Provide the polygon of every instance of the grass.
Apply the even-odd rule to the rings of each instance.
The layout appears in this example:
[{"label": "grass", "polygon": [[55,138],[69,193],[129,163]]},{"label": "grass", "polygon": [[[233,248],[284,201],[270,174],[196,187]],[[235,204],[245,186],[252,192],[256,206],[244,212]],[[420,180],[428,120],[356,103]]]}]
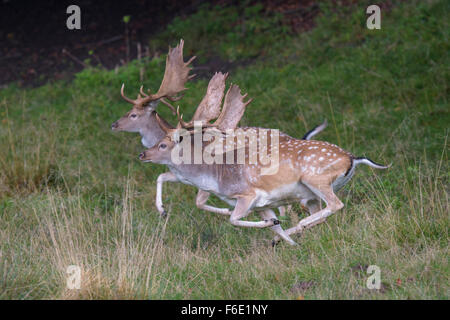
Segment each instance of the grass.
[{"label": "grass", "polygon": [[[448,125],[450,121],[448,99],[449,61],[448,56],[449,4],[445,1],[397,2],[392,10],[383,14],[381,31],[365,30],[365,13],[361,4],[343,9],[325,8],[313,31],[297,35],[284,34],[274,48],[269,43],[245,43],[257,52],[264,45],[264,55],[249,66],[231,71],[230,78],[254,98],[241,124],[277,128],[298,138],[326,117],[331,125],[318,137],[337,144],[359,156],[367,156],[378,162],[394,164],[387,172],[360,166],[352,182],[337,194],[346,206],[322,224],[307,231],[298,240],[301,246],[293,248],[283,243],[274,249],[270,247],[271,231],[232,227],[225,217],[201,211],[195,207],[195,189],[181,184],[166,184],[163,200],[170,213],[168,219],[160,219],[154,205],[156,176],[167,170],[161,166],[140,163],[136,157],[143,148],[136,133],[111,133],[109,125],[130,108],[120,99],[119,90],[122,81],[127,83],[127,92],[137,92],[139,85],[139,62],[133,62],[116,72],[87,68],[72,83],[54,82],[35,89],[23,89],[12,85],[0,92],[0,299],[11,299],[379,299],[449,299],[448,239],[449,223]],[[208,83],[200,80],[191,83],[181,106],[189,120]],[[156,89],[164,68],[163,57],[145,63],[148,76],[144,85]],[[79,291],[66,289],[66,268],[73,263],[82,267],[82,287]],[[196,23],[184,37],[187,45],[204,37],[221,43],[222,37],[214,30],[203,34]],[[380,266],[382,286],[381,290],[368,290],[366,268],[370,265]],[[180,35],[169,33],[199,18],[195,16],[174,21],[161,36],[159,41],[176,41]],[[288,227],[306,214],[296,206],[283,225]],[[237,52],[241,41],[225,41],[223,52]],[[171,122],[176,120],[162,106],[159,111]],[[212,204],[224,206],[219,199],[211,199]]]},{"label": "grass", "polygon": [[233,61],[258,57],[281,49],[287,37],[288,28],[283,24],[282,17],[278,14],[265,13],[261,4],[247,6],[247,1],[243,1],[240,5],[224,7],[205,3],[201,5],[197,12],[185,19],[181,17],[176,17],[169,26],[149,43],[152,48],[166,48],[168,43],[174,45],[181,37],[186,41],[185,52],[199,57],[197,62],[201,63],[214,56],[218,56],[227,61]]}]

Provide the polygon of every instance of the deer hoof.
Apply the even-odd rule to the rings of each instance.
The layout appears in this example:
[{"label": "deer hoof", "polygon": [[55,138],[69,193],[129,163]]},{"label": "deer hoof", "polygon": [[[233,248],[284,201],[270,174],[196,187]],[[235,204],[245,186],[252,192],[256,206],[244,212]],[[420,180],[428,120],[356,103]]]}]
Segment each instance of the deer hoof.
[{"label": "deer hoof", "polygon": [[160,214],[162,218],[163,218],[167,217],[167,213],[164,209]]},{"label": "deer hoof", "polygon": [[271,221],[273,224],[273,226],[276,225],[280,224],[280,220],[273,218],[272,218],[269,220],[264,220],[264,222],[268,222]]},{"label": "deer hoof", "polygon": [[281,241],[273,239],[271,242],[271,246],[274,247]]}]

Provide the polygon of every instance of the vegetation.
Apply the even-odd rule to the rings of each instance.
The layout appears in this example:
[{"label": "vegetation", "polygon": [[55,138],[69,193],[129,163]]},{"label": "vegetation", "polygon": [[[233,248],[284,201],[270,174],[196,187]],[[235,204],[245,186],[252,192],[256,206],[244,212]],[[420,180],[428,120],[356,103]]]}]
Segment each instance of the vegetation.
[{"label": "vegetation", "polygon": [[[449,62],[449,2],[442,0],[399,2],[390,11],[382,12],[382,30],[365,29],[366,15],[361,4],[340,9],[323,7],[315,29],[298,35],[289,34],[275,17],[265,17],[259,7],[250,7],[245,12],[246,30],[229,21],[238,21],[239,8],[205,8],[185,19],[176,19],[155,41],[173,44],[182,36],[189,48],[201,57],[210,49],[231,59],[254,58],[253,64],[231,71],[230,80],[254,98],[241,124],[277,128],[298,138],[326,117],[331,125],[317,138],[335,143],[358,156],[367,156],[378,162],[394,164],[388,171],[377,171],[361,166],[350,184],[338,194],[346,206],[322,224],[307,231],[298,240],[301,246],[291,247],[283,243],[273,249],[270,245],[272,231],[233,227],[225,217],[198,210],[195,206],[195,188],[180,184],[165,185],[164,201],[170,216],[161,220],[154,204],[157,176],[167,169],[161,166],[141,163],[136,158],[143,149],[136,133],[111,133],[110,124],[124,114],[129,106],[119,97],[120,84],[126,82],[126,93],[138,92],[140,63],[146,63],[146,86],[156,90],[163,73],[164,57],[144,62],[134,61],[116,72],[91,68],[83,71],[70,83],[58,81],[33,89],[23,89],[12,85],[0,92],[0,299],[78,298],[171,299],[419,299],[449,299],[448,239],[449,223],[448,125],[450,121],[448,98]],[[207,78],[191,82],[180,106],[188,119],[206,90]],[[66,289],[66,270],[69,265],[80,265],[83,271],[81,291]],[[380,266],[382,286],[380,290],[366,289],[367,265]],[[282,226],[294,225],[305,213],[297,205]],[[163,105],[159,111],[173,124],[174,118]],[[219,199],[211,199],[212,205],[225,206]]]},{"label": "vegetation", "polygon": [[267,53],[279,49],[286,43],[288,27],[283,24],[280,14],[265,14],[261,4],[250,6],[245,5],[224,7],[205,4],[200,7],[198,11],[187,19],[177,17],[150,45],[155,48],[166,48],[168,43],[175,44],[178,39],[183,38],[186,42],[185,52],[197,55],[200,62],[205,61],[212,56],[217,55],[229,61],[234,61],[240,59],[247,59],[259,56],[263,56]]}]

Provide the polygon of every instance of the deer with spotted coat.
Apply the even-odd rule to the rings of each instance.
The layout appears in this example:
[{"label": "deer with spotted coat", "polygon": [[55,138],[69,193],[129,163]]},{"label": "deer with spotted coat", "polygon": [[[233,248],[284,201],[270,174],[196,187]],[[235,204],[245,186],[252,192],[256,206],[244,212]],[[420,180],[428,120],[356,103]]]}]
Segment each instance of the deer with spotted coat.
[{"label": "deer with spotted coat", "polygon": [[[337,191],[350,181],[358,164],[365,164],[378,169],[385,169],[389,167],[378,164],[367,158],[359,158],[331,143],[319,141],[295,139],[274,129],[250,128],[239,128],[244,134],[248,132],[258,133],[257,145],[261,148],[257,152],[252,148],[251,139],[245,139],[230,149],[219,149],[218,161],[206,163],[195,163],[196,152],[189,152],[199,147],[202,155],[207,151],[217,156],[215,148],[210,146],[217,139],[203,138],[210,130],[220,132],[215,136],[223,147],[223,141],[231,137],[230,141],[237,142],[236,138],[230,130],[235,129],[249,101],[244,102],[246,95],[241,95],[239,88],[232,84],[225,97],[223,110],[218,117],[216,112],[212,112],[200,104],[190,122],[185,123],[180,115],[177,128],[170,127],[156,114],[156,118],[166,136],[153,147],[146,150],[139,155],[140,161],[157,163],[166,165],[181,182],[195,186],[201,190],[214,194],[234,207],[229,220],[235,226],[260,228],[271,227],[277,234],[273,242],[274,244],[282,238],[290,244],[296,244],[290,236],[324,221],[329,216],[342,208],[343,204],[336,195]],[[303,219],[294,227],[284,230],[279,225],[279,221],[272,209],[298,201],[309,210],[310,216]],[[267,175],[269,164],[256,156],[266,153],[278,159],[275,171]],[[251,211],[257,211],[264,220],[258,221],[244,221]],[[243,161],[237,162],[237,148],[245,151]],[[234,162],[225,162],[225,158],[231,153]],[[213,125],[209,122],[217,117]],[[261,144],[261,140],[265,140],[265,146]],[[321,201],[326,204],[322,209]],[[266,134],[266,139],[260,138]]]},{"label": "deer with spotted coat", "polygon": [[[196,75],[188,75],[191,69],[189,65],[195,59],[195,55],[187,62],[183,62],[183,50],[184,42],[182,39],[179,44],[174,48],[170,48],[166,60],[166,67],[161,85],[157,93],[153,95],[145,93],[142,86],[136,99],[131,99],[125,96],[124,91],[124,83],[121,89],[121,95],[124,100],[133,105],[132,109],[121,118],[112,124],[112,131],[138,132],[142,137],[141,142],[146,148],[151,148],[165,136],[165,132],[161,128],[156,119],[157,114],[156,109],[160,101],[167,106],[175,113],[175,108],[166,100],[175,101],[181,100],[182,96],[176,96],[185,90],[185,83]],[[227,74],[216,73],[209,83],[206,96],[200,105],[204,107],[205,112],[216,112],[220,106],[220,102],[223,98]],[[177,177],[171,172],[167,172],[158,176],[157,181],[156,206],[162,216],[166,215],[163,205],[162,198],[162,191],[163,183],[168,182],[178,182]],[[206,204],[210,194],[202,190],[199,190],[196,199],[196,203],[197,207],[204,210],[222,214],[231,214],[228,208],[218,208]],[[328,125],[324,122],[307,133],[302,139],[309,139],[323,130]],[[173,128],[169,123],[160,116],[159,119],[166,127]],[[279,208],[283,214],[285,208]]]}]

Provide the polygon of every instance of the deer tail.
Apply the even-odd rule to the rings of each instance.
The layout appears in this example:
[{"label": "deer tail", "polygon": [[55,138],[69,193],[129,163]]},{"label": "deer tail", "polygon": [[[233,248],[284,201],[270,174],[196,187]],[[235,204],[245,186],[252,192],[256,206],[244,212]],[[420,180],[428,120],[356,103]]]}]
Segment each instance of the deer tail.
[{"label": "deer tail", "polygon": [[359,158],[354,158],[353,162],[355,166],[359,164],[365,164],[371,167],[378,169],[386,169],[390,167],[391,167],[392,164],[387,165],[387,166],[380,164],[377,163],[373,161],[368,158],[364,157],[357,157]]},{"label": "deer tail", "polygon": [[327,126],[327,121],[325,118],[325,121],[321,124],[315,127],[306,133],[302,138],[304,140],[309,140],[314,136],[325,129]]}]

